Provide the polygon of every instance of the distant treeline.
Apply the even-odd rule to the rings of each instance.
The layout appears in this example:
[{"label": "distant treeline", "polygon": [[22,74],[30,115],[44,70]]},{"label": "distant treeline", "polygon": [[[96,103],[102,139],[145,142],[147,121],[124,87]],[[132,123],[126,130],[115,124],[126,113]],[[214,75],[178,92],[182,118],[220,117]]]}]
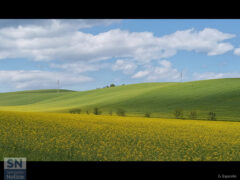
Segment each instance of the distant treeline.
[{"label": "distant treeline", "polygon": [[[112,84],[104,86],[103,88],[107,88],[116,87],[117,85],[116,86],[113,82]],[[123,87],[125,84],[122,84]],[[95,88],[98,89],[102,89],[100,88]]]},{"label": "distant treeline", "polygon": [[[184,111],[181,109],[177,109],[173,111],[173,114],[176,119],[189,119],[193,120],[198,119],[198,116],[197,111],[191,111],[187,113],[184,117]],[[98,107],[94,107],[92,111],[88,110],[82,111],[82,109],[81,108],[77,108],[71,109],[70,108],[69,113],[76,114],[80,114],[82,112],[88,114],[92,113],[91,112],[96,115],[101,115],[102,113],[102,112]],[[208,113],[207,114],[207,119],[210,120],[216,120],[216,113],[214,112],[210,112]],[[115,113],[116,115],[121,116],[126,116],[126,111],[123,109],[117,109]],[[144,117],[148,117],[148,118],[152,117],[152,113],[149,112],[145,112],[147,113],[144,113]],[[113,110],[109,110],[108,113],[108,115],[113,115]]]},{"label": "distant treeline", "polygon": [[[196,111],[192,111],[188,114],[188,118],[184,118],[184,114],[183,110],[179,109],[176,109],[173,114],[175,115],[173,116],[177,119],[191,119],[193,120],[198,119],[198,115]],[[209,112],[207,115],[207,119],[210,120],[216,120],[216,113],[214,112]]]}]

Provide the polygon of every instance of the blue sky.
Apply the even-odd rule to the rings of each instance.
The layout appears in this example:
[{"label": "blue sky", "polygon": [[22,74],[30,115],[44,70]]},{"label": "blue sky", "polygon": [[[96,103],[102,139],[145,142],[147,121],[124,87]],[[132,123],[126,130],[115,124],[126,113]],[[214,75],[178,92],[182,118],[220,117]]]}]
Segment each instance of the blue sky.
[{"label": "blue sky", "polygon": [[134,19],[112,20],[104,19],[90,20],[86,19],[64,20],[59,19],[35,20],[15,20],[0,20],[0,92],[4,92],[31,89],[46,89],[57,88],[57,81],[60,80],[60,86],[65,89],[80,90],[86,90],[98,88],[114,83],[118,85],[145,82],[179,82],[181,71],[183,74],[183,81],[190,81],[206,79],[225,78],[235,78],[240,77],[240,72],[239,68],[240,62],[240,20],[224,19],[211,20],[187,19],[183,20],[179,19]]}]

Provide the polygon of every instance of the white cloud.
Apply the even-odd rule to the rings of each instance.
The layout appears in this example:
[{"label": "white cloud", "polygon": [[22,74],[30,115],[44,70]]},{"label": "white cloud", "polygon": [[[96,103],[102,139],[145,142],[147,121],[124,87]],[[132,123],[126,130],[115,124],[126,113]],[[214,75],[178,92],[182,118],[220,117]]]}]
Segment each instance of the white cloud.
[{"label": "white cloud", "polygon": [[97,63],[97,64],[82,62],[77,62],[75,63],[64,63],[62,64],[50,63],[50,67],[53,68],[61,69],[68,72],[79,73],[87,72],[92,71],[97,71],[101,69],[109,67],[109,64],[103,63]]},{"label": "white cloud", "polygon": [[[0,48],[0,59],[9,58],[27,58],[31,60],[40,61],[60,60],[70,62],[88,61],[107,60],[113,58],[126,58],[141,62],[147,63],[151,61],[174,56],[178,51],[183,50],[201,52],[210,55],[217,55],[225,53],[233,49],[233,46],[229,43],[222,41],[235,37],[235,35],[221,32],[216,29],[205,28],[201,31],[195,31],[194,29],[190,29],[182,31],[176,31],[175,33],[160,37],[154,36],[152,32],[130,32],[125,30],[115,29],[95,35],[78,31],[80,26],[76,25],[80,22],[78,21],[71,20],[71,24],[66,21],[52,20],[46,25],[37,24],[12,27],[4,27],[0,29],[0,39],[1,43]],[[89,23],[90,19],[84,24],[82,19],[81,27],[90,27],[99,23],[98,21]],[[107,20],[100,23],[106,24],[114,22]]]},{"label": "white cloud", "polygon": [[60,80],[61,86],[62,87],[64,87],[78,84],[90,81],[92,81],[92,78],[86,76],[78,75],[70,73],[53,72],[43,71],[34,70],[30,71],[24,71],[20,70],[22,71],[0,71],[0,83],[6,87],[6,86],[12,88],[21,89],[43,89],[47,88],[49,89],[53,88],[57,89],[57,80]]},{"label": "white cloud", "polygon": [[170,68],[172,65],[170,61],[165,60],[161,60],[160,62],[159,60],[159,64],[163,66],[164,67],[166,67]]},{"label": "white cloud", "polygon": [[234,54],[240,56],[240,48],[236,48],[234,51]]},{"label": "white cloud", "polygon": [[166,60],[161,60],[163,61],[159,61],[159,64],[162,66],[148,66],[148,68],[146,70],[137,72],[137,73],[132,76],[132,78],[141,78],[145,77],[147,79],[145,80],[152,81],[164,80],[168,81],[177,80],[180,78],[180,74],[177,69],[173,68],[171,62]]},{"label": "white cloud", "polygon": [[225,53],[233,49],[233,46],[229,43],[224,42],[220,43],[222,41],[235,37],[235,35],[234,34],[224,33],[217,30],[217,29],[206,28],[201,31],[194,31],[194,29],[190,29],[182,31],[178,31],[174,33],[169,35],[164,36],[159,40],[164,44],[165,41],[167,47],[170,48],[177,50],[183,50],[201,52],[206,53],[209,55],[217,55]]},{"label": "white cloud", "polygon": [[149,70],[145,70],[143,71],[139,71],[131,77],[135,79],[136,78],[142,78],[148,75],[150,72]]},{"label": "white cloud", "polygon": [[202,80],[213,79],[228,78],[240,78],[240,73],[221,73],[209,72],[206,72],[202,73],[194,73],[193,75],[193,79],[196,80]]},{"label": "white cloud", "polygon": [[115,64],[112,66],[112,70],[116,71],[121,70],[124,72],[122,73],[129,74],[130,74],[134,72],[137,67],[138,66],[134,63],[130,61],[132,60],[126,60],[128,59],[123,60],[119,59],[120,60],[116,60]]},{"label": "white cloud", "polygon": [[154,67],[152,72],[151,72],[147,78],[147,80],[151,81],[164,80],[175,80],[179,79],[180,75],[180,74],[177,69],[173,68],[170,62],[168,61],[167,65],[166,63],[167,61],[165,60],[162,64],[162,66],[158,67]]},{"label": "white cloud", "polygon": [[98,26],[102,25],[107,26],[112,24],[121,22],[123,20],[115,19],[1,19],[0,22],[0,28],[9,27],[30,26],[28,25],[41,26],[47,26],[51,25],[53,21],[63,24],[67,25],[72,28],[77,29],[92,28],[90,27]]}]

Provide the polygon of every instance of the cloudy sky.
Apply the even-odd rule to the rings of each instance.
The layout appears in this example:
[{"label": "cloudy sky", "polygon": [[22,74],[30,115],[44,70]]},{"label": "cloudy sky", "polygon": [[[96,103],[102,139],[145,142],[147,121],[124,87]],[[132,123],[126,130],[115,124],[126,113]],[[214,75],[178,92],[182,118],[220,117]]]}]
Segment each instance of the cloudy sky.
[{"label": "cloudy sky", "polygon": [[36,89],[46,89],[57,88],[57,81],[60,80],[60,87],[65,89],[80,90],[87,90],[105,86],[113,82],[118,85],[125,84],[145,82],[179,82],[181,71],[183,75],[183,81],[189,81],[206,79],[221,78],[240,77],[240,20],[179,20],[149,19],[145,20],[137,19],[133,20],[129,19],[117,20],[112,19],[82,20],[81,19],[69,20],[58,19],[38,20],[31,19],[25,20],[13,20],[0,19],[0,92]]}]

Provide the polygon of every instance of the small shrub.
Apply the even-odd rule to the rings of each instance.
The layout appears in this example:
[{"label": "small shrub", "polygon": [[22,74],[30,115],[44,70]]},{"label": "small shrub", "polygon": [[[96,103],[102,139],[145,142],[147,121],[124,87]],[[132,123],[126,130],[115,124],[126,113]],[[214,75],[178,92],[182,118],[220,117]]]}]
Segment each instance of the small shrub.
[{"label": "small shrub", "polygon": [[121,116],[125,116],[125,110],[121,109],[118,109],[116,113],[117,115]]},{"label": "small shrub", "polygon": [[100,108],[94,108],[93,113],[96,115],[100,115],[101,113],[102,112],[98,109]]},{"label": "small shrub", "polygon": [[76,108],[74,109],[70,109],[69,112],[73,114],[80,114],[81,113],[81,109],[80,108]]},{"label": "small shrub", "polygon": [[197,112],[195,111],[191,111],[189,117],[189,119],[194,119],[192,120],[197,119]]},{"label": "small shrub", "polygon": [[209,112],[208,115],[208,120],[216,120],[216,113],[214,112]]},{"label": "small shrub", "polygon": [[112,117],[112,113],[113,113],[111,109],[109,112],[109,116],[110,114]]},{"label": "small shrub", "polygon": [[86,114],[89,114],[89,111],[87,109]]},{"label": "small shrub", "polygon": [[110,83],[110,87],[115,87],[116,85],[112,83],[111,85]]},{"label": "small shrub", "polygon": [[180,109],[178,109],[174,111],[174,115],[176,119],[183,119],[183,111]]},{"label": "small shrub", "polygon": [[150,117],[151,114],[148,112],[146,112],[145,115],[145,117]]}]

